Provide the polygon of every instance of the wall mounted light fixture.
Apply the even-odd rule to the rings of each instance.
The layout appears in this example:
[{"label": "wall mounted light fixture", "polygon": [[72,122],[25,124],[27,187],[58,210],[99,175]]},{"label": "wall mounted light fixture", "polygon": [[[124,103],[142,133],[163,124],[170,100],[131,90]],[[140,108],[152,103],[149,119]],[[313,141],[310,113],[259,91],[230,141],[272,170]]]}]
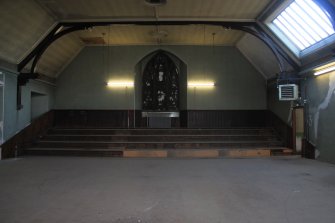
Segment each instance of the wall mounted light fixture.
[{"label": "wall mounted light fixture", "polygon": [[108,83],[107,81],[107,86],[110,87],[132,87],[134,86],[134,82],[130,81],[109,81]]},{"label": "wall mounted light fixture", "polygon": [[188,87],[214,87],[215,85],[215,83],[213,82],[188,82]]},{"label": "wall mounted light fixture", "polygon": [[335,62],[333,62],[328,64],[327,64],[323,66],[316,68],[314,74],[316,76],[323,74],[329,73],[330,72],[335,71]]}]

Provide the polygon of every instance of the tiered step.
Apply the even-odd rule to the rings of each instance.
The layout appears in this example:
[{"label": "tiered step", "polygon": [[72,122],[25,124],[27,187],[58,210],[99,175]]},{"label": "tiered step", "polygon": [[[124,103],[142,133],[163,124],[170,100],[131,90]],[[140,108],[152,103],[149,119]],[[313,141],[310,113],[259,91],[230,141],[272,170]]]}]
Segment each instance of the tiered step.
[{"label": "tiered step", "polygon": [[25,154],[38,155],[70,155],[93,156],[143,157],[209,157],[232,156],[265,156],[273,154],[283,154],[289,151],[282,147],[283,143],[271,128],[246,128],[224,129],[65,129],[53,128],[32,147],[25,150]]}]

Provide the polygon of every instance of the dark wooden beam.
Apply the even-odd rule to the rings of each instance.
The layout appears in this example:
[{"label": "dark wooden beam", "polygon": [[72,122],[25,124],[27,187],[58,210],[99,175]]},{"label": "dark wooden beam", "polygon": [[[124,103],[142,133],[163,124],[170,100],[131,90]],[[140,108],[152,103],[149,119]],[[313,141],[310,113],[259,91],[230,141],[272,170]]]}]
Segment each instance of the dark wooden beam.
[{"label": "dark wooden beam", "polygon": [[[255,27],[260,34],[263,35],[263,38],[270,42],[271,46],[276,49],[275,50],[278,54],[279,57],[283,58],[286,62],[292,66],[295,71],[300,71],[300,65],[295,62],[279,45],[275,42],[274,38],[265,31],[261,26],[257,24],[256,27]],[[283,71],[286,71],[285,65],[283,63]]]},{"label": "dark wooden beam", "polygon": [[19,86],[22,86],[26,84],[29,80],[30,79],[36,79],[39,75],[36,73],[21,73],[18,75],[18,79],[17,81]]},{"label": "dark wooden beam", "polygon": [[58,23],[55,27],[33,50],[19,63],[17,68],[20,73],[26,65],[31,61],[40,50],[44,44],[50,41],[53,37],[57,31],[62,26],[59,24]]},{"label": "dark wooden beam", "polygon": [[38,62],[40,58],[49,46],[58,39],[67,34],[72,32],[85,29],[89,27],[90,26],[82,25],[77,25],[79,26],[68,27],[70,28],[65,28],[61,31],[53,35],[49,40],[42,43],[39,48],[39,51],[35,52],[34,59],[30,69],[31,74],[32,73],[36,72],[35,69]]},{"label": "dark wooden beam", "polygon": [[[121,24],[126,25],[141,25],[139,26],[158,25],[162,26],[171,25],[210,25],[221,26],[225,28],[244,31],[249,33],[255,36],[263,41],[272,51],[276,57],[282,72],[285,70],[283,60],[282,62],[282,57],[286,60],[291,64],[292,63],[294,68],[298,70],[298,67],[288,55],[276,45],[276,43],[267,35],[262,30],[257,24],[256,22],[250,22],[212,21],[112,21],[110,22],[66,22],[60,23],[55,27],[59,27],[53,30],[36,48],[32,53],[19,64],[19,70],[23,68],[33,57],[34,59],[31,68],[31,73],[35,73],[35,68],[40,58],[48,47],[55,41],[61,37],[67,34],[75,31],[87,29],[87,28],[96,26],[119,25]],[[58,32],[56,31],[61,27],[64,29]]]},{"label": "dark wooden beam", "polygon": [[[21,72],[26,65],[35,57],[32,67],[31,72],[33,72],[39,59],[45,50],[50,46],[52,42],[65,35],[74,31],[83,30],[95,26],[120,25],[141,25],[145,26],[152,25],[193,25],[197,24],[212,25],[222,26],[233,29],[238,27],[245,26],[251,26],[255,25],[255,22],[226,22],[204,21],[113,21],[109,22],[63,22],[56,25],[54,29],[39,43],[37,47],[24,58],[18,65],[18,71]],[[61,31],[57,32],[61,27],[65,27]]]},{"label": "dark wooden beam", "polygon": [[157,21],[154,20],[150,21],[121,21],[99,22],[61,22],[60,25],[63,26],[68,27],[82,25],[89,27],[96,26],[118,25],[139,25],[148,26],[163,25],[161,26],[168,25],[170,26],[175,25],[209,25],[224,26],[228,27],[247,26],[251,26],[255,24],[257,22],[253,22],[225,21],[204,21],[198,20],[200,21],[193,20],[175,21],[161,20]]},{"label": "dark wooden beam", "polygon": [[[25,84],[29,79],[37,78],[35,69],[39,60],[48,47],[55,41],[63,36],[78,30],[84,30],[94,26],[125,25],[153,26],[160,25],[158,26],[184,25],[209,25],[220,26],[224,28],[243,31],[255,36],[264,42],[272,51],[277,59],[281,73],[286,71],[283,59],[290,63],[297,71],[300,68],[294,62],[273,40],[266,32],[260,28],[256,22],[246,22],[224,21],[190,21],[121,21],[99,22],[62,22],[56,25],[54,29],[49,33],[27,57],[18,64],[18,71],[21,72],[26,65],[33,59],[32,65],[30,69],[30,75],[20,72],[18,84],[18,94],[20,94],[21,86]],[[22,95],[18,95],[17,100],[18,108],[21,108],[20,101]]]}]

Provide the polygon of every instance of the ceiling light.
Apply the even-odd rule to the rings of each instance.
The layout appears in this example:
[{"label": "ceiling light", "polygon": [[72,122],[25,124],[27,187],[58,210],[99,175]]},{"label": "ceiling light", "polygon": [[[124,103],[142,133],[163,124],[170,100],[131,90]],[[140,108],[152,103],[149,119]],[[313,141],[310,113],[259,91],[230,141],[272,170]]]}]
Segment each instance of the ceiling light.
[{"label": "ceiling light", "polygon": [[213,82],[189,82],[188,85],[188,87],[214,87],[215,85],[215,83]]},{"label": "ceiling light", "polygon": [[335,70],[335,62],[332,62],[325,64],[318,67],[314,69],[314,75],[317,76],[323,74],[328,73]]},{"label": "ceiling light", "polygon": [[330,66],[322,69],[316,70],[317,71],[313,74],[316,76],[327,73],[331,72],[335,70],[335,66],[333,65],[334,66]]},{"label": "ceiling light", "polygon": [[134,85],[135,84],[131,81],[109,81],[107,84],[108,87],[133,87]]}]

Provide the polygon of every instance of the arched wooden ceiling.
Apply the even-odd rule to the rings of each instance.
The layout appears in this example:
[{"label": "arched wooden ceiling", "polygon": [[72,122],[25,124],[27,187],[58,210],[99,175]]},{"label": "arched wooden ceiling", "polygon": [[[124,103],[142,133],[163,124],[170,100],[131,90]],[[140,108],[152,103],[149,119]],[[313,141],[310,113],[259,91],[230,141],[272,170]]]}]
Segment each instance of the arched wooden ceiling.
[{"label": "arched wooden ceiling", "polygon": [[[17,65],[25,56],[31,52],[34,48],[58,22],[71,21],[88,21],[133,20],[139,19],[144,20],[193,20],[230,21],[254,21],[272,0],[169,0],[166,5],[154,8],[145,4],[143,0],[37,0],[0,0],[0,8],[6,9],[0,15],[0,59]],[[154,44],[177,45],[223,45],[236,46],[242,40],[247,41],[243,32],[234,30],[226,30],[221,27],[199,25],[183,26],[155,26],[113,25],[115,26],[98,27],[88,30],[74,32],[61,38],[52,44],[43,55],[37,66],[37,72],[56,78],[59,73],[78,53],[85,45],[147,45]],[[168,35],[157,37],[157,32],[165,31]],[[245,54],[249,50],[239,47]],[[25,68],[29,69],[29,63]],[[213,42],[213,33],[215,33]]]},{"label": "arched wooden ceiling", "polygon": [[167,4],[162,6],[156,7],[156,9],[147,5],[144,0],[74,0],[37,0],[38,3],[57,19],[62,21],[67,20],[85,21],[90,20],[105,20],[119,18],[119,19],[138,18],[145,18],[150,19],[157,16],[161,19],[174,19],[179,20],[182,18],[194,18],[198,20],[204,19],[227,20],[254,20],[259,14],[271,1],[269,0],[167,0]]}]

